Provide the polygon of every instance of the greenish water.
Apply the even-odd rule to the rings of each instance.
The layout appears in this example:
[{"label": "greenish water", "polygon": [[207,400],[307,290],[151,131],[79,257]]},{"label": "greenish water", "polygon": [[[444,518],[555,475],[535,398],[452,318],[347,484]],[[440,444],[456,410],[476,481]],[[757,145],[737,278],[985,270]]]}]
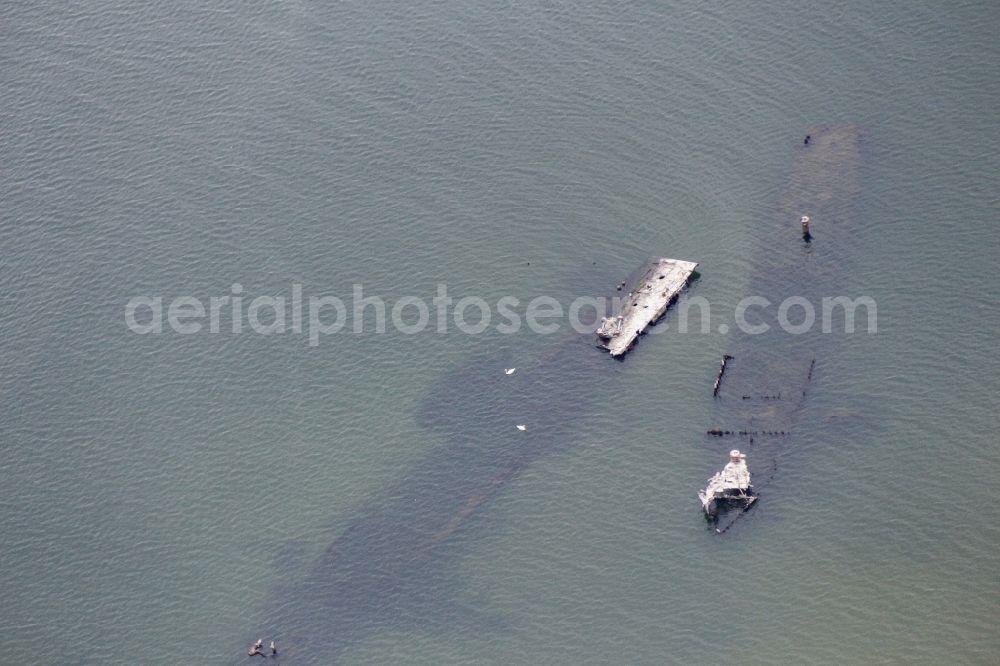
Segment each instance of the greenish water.
[{"label": "greenish water", "polygon": [[[245,663],[239,656],[275,617],[299,619],[311,645],[280,663],[750,663],[995,663],[997,605],[999,365],[993,354],[998,308],[998,10],[990,4],[775,3],[766,10],[740,4],[570,3],[188,3],[11,3],[3,22],[0,314],[0,508],[4,663]],[[767,257],[755,256],[754,228],[776,214],[805,127],[848,122],[865,130],[862,190],[855,205],[848,295],[871,295],[878,303],[878,335],[845,336],[822,361],[796,438],[757,508],[721,539],[706,529],[694,494],[714,467],[703,434],[712,417],[711,381],[730,338],[716,333],[645,337],[625,364],[579,365],[561,358],[565,335],[337,333],[311,348],[305,334],[134,335],[124,324],[125,303],[133,296],[224,296],[237,281],[248,295],[349,294],[355,282],[391,303],[408,294],[430,299],[441,282],[454,294],[486,298],[602,294],[652,253],[699,261],[702,277],[691,290],[730,313]],[[391,576],[393,600],[420,598],[404,613],[367,601],[295,604],[330,581],[375,574],[387,552],[426,540],[419,530],[466,507],[483,458],[510,450],[519,396],[543,396],[526,433],[538,449],[401,583]],[[520,369],[505,401],[482,400],[510,365]],[[347,543],[349,567],[323,557],[333,542]]]}]

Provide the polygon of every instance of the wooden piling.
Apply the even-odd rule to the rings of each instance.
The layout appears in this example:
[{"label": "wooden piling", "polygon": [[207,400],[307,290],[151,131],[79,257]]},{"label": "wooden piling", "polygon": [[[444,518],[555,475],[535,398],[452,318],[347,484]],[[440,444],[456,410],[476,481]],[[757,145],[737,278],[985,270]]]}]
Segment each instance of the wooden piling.
[{"label": "wooden piling", "polygon": [[722,359],[720,368],[715,381],[713,389],[713,397],[717,397],[723,376],[725,372],[728,360],[734,359],[732,355],[725,354]]}]

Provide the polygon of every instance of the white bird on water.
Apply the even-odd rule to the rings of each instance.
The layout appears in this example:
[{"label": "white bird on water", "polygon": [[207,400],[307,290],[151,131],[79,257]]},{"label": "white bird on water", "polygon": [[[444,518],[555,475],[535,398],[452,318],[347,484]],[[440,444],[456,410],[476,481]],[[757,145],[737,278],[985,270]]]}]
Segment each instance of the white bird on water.
[{"label": "white bird on water", "polygon": [[526,430],[526,426],[524,425],[516,425],[516,428],[521,431],[525,431]]},{"label": "white bird on water", "polygon": [[513,375],[516,370],[516,368],[506,368],[505,370],[505,374],[508,375]]}]

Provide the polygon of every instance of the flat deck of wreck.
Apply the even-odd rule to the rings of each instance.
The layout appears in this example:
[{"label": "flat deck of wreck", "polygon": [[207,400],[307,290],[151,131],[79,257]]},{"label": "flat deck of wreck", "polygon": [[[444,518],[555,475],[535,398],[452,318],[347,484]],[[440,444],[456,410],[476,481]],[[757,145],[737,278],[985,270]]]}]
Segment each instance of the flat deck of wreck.
[{"label": "flat deck of wreck", "polygon": [[690,280],[698,264],[694,262],[659,257],[651,260],[646,270],[624,300],[619,311],[603,322],[598,334],[602,341],[601,346],[609,351],[613,357],[619,357],[628,352],[645,329],[662,317],[668,307]]}]

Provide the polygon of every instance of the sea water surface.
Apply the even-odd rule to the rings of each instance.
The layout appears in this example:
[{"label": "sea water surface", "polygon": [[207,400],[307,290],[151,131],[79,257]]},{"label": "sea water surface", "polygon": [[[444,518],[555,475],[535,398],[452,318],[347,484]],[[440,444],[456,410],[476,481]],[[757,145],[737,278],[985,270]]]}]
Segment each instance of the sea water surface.
[{"label": "sea water surface", "polygon": [[[495,2],[37,2],[9,1],[3,11],[0,123],[0,590],[1,662],[42,664],[238,664],[250,640],[268,635],[269,608],[319,569],[328,546],[354,525],[375,524],[432,464],[437,479],[461,479],[476,456],[450,456],[448,430],[434,426],[460,408],[486,450],[518,431],[486,432],[507,416],[468,398],[512,365],[527,382],[535,368],[559,391],[524,434],[560,425],[560,441],[539,451],[431,554],[436,583],[415,582],[427,616],[394,622],[392,612],[330,653],[304,651],[279,663],[412,664],[996,663],[997,650],[999,506],[998,224],[1000,12],[992,3]],[[607,362],[607,381],[577,382],[573,364],[545,364],[569,333],[422,333],[340,331],[311,346],[306,333],[202,332],[136,335],[124,320],[128,299],[227,296],[239,282],[245,296],[351,295],[354,284],[392,304],[407,295],[429,300],[444,283],[452,296],[512,297],[603,295],[653,253],[700,262],[701,277],[691,288],[728,322],[751,274],[778,260],[755,250],[754,228],[774,218],[806,128],[821,123],[857,125],[865,138],[862,189],[849,214],[856,246],[845,295],[875,298],[878,333],[845,336],[821,359],[797,436],[756,508],[721,538],[705,527],[695,493],[719,462],[705,453],[712,380],[730,338],[718,332],[646,336],[624,363]],[[305,634],[333,636],[368,619],[317,614],[303,618]],[[415,515],[448,510],[446,498],[420,492]]]}]

